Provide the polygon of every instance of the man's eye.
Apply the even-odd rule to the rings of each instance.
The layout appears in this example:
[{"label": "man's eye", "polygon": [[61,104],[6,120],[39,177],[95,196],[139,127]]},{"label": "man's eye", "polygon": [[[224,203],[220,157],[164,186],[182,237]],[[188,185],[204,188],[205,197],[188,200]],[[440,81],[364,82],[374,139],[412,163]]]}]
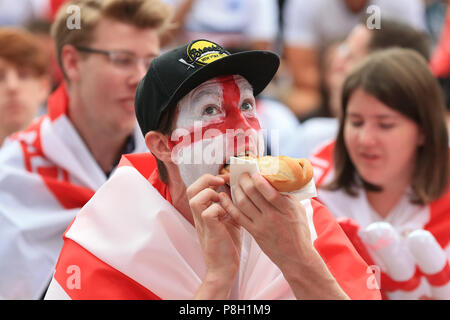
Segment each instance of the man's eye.
[{"label": "man's eye", "polygon": [[253,110],[253,106],[252,104],[248,102],[244,102],[241,106],[241,110],[244,111],[251,111]]},{"label": "man's eye", "polygon": [[113,61],[114,61],[114,63],[120,66],[131,66],[133,63],[134,62],[132,57],[124,56],[116,56]]},{"label": "man's eye", "polygon": [[203,114],[210,115],[215,115],[219,113],[220,111],[217,107],[213,106],[209,106],[204,109]]},{"label": "man's eye", "polygon": [[379,126],[380,128],[385,129],[390,129],[394,127],[396,125],[392,123],[380,123]]}]

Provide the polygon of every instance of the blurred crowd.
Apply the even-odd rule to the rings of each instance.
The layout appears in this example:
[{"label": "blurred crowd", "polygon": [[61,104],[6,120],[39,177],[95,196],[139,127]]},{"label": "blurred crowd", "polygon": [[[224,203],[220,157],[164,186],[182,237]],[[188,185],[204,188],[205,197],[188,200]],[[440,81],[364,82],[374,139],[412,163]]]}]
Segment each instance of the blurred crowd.
[{"label": "blurred crowd", "polygon": [[[369,53],[378,49],[399,46],[417,50],[428,60],[444,91],[448,108],[448,58],[444,43],[447,1],[430,0],[368,1],[364,0],[322,1],[309,2],[301,0],[228,0],[224,1],[180,0],[163,0],[173,8],[172,25],[161,37],[161,51],[166,50],[195,39],[210,39],[221,44],[231,52],[246,50],[271,50],[282,56],[282,64],[276,78],[261,96],[259,107],[262,120],[266,129],[275,128],[280,130],[282,145],[277,145],[277,152],[297,156],[309,156],[314,148],[333,136],[337,129],[336,117],[339,111],[340,90],[346,74],[351,67]],[[40,44],[42,53],[49,57],[44,77],[49,79],[49,93],[54,90],[63,79],[57,60],[54,40],[50,33],[51,24],[59,7],[63,4],[65,0],[22,0],[12,2],[0,0],[0,27],[9,29],[14,28],[32,35]],[[301,148],[288,138],[293,133],[309,137]],[[41,108],[30,110],[28,118],[45,113],[45,103],[38,97],[37,101]],[[5,52],[4,59],[17,65],[21,63],[9,59]],[[2,140],[14,130],[1,134]],[[24,120],[23,128],[30,121]]]},{"label": "blurred crowd", "polygon": [[[265,129],[268,154],[312,159],[318,189],[324,186],[322,200],[337,217],[351,217],[363,228],[396,214],[425,212],[423,208],[437,201],[447,221],[450,208],[448,193],[448,155],[440,159],[441,153],[448,153],[448,137],[437,131],[441,121],[450,135],[450,10],[445,0],[148,0],[147,7],[132,17],[111,5],[98,24],[99,0],[0,0],[0,166],[5,166],[0,171],[0,299],[40,299],[45,294],[61,245],[62,234],[78,211],[107,179],[118,163],[122,154],[147,150],[134,116],[134,94],[152,59],[163,52],[196,39],[207,39],[220,44],[232,53],[249,50],[270,50],[281,56],[281,65],[273,81],[255,100],[261,127]],[[374,142],[361,143],[352,150],[352,136],[365,125],[371,126],[370,110],[386,110],[418,124],[418,131],[403,131],[400,135],[417,138],[413,153],[399,136],[382,137],[386,141],[398,139],[395,152],[412,156],[391,165],[401,172],[408,161],[423,166],[431,164],[430,171],[418,172],[421,176],[417,184],[413,178],[406,181],[388,194],[400,193],[397,198],[372,196],[369,191],[365,204],[380,217],[361,222],[356,214],[345,211],[351,200],[336,199],[334,191],[383,181],[374,179],[358,165],[355,153],[360,152],[367,163],[380,156]],[[418,298],[399,284],[410,281],[416,269],[406,276],[389,273],[389,252],[376,261],[394,284],[388,298]],[[394,53],[390,59],[378,56],[379,81],[373,80],[367,58],[395,48],[409,49],[404,56]],[[438,230],[439,236],[430,231],[448,257],[450,230]],[[418,193],[413,202],[420,207],[402,205],[405,186],[410,186]],[[377,136],[375,127],[394,126],[396,121],[390,118],[376,123],[362,134]],[[416,80],[430,82],[437,87],[423,90],[414,84]],[[450,295],[430,292],[419,296],[450,299]],[[403,232],[405,222],[389,221],[397,232]],[[368,87],[361,93],[350,81],[360,81]],[[374,106],[369,110],[357,109],[355,99],[360,99],[360,104]],[[364,179],[344,180],[356,171]],[[415,149],[422,151],[430,156],[416,156]],[[62,210],[68,217],[54,218]],[[434,140],[419,138],[430,133]],[[34,194],[22,198],[25,189]],[[343,228],[351,229],[349,222],[344,220]],[[406,73],[414,69],[418,72],[409,77]],[[426,112],[443,117],[427,117]],[[353,129],[344,132],[345,123]],[[400,104],[411,104],[411,111]],[[423,186],[426,180],[435,187]],[[391,78],[400,78],[403,86]],[[79,6],[80,12],[67,4]],[[354,163],[346,168],[350,157]],[[105,0],[108,4],[122,1]],[[403,180],[393,174],[389,178]],[[413,265],[421,265],[418,257]],[[30,212],[39,212],[28,219]],[[434,149],[423,147],[432,144]]]}]

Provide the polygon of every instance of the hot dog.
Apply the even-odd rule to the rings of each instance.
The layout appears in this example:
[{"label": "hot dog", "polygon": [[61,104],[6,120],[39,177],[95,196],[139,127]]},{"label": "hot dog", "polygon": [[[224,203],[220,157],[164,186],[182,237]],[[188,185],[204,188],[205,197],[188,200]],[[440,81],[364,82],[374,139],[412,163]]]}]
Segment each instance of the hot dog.
[{"label": "hot dog", "polygon": [[[286,156],[279,156],[275,157],[271,156],[257,157],[255,158],[246,156],[241,158],[248,159],[253,159],[257,161],[257,164],[261,174],[274,188],[281,192],[291,192],[302,188],[311,181],[313,174],[313,169],[311,164],[308,159],[302,158],[299,159]],[[229,165],[227,165],[221,170],[221,174],[229,172]]]}]

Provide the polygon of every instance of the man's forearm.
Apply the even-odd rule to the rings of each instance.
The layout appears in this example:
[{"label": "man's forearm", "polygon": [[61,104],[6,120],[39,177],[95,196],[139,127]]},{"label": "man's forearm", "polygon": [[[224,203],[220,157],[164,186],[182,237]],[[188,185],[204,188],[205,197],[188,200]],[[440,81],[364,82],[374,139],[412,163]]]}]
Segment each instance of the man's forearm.
[{"label": "man's forearm", "polygon": [[196,293],[194,297],[195,300],[224,300],[228,299],[234,282],[234,276],[228,277],[211,276],[207,275],[199,288]]},{"label": "man's forearm", "polygon": [[284,266],[282,271],[285,278],[289,284],[296,298],[300,300],[340,300],[349,299],[349,298],[339,285],[318,253],[314,249],[303,262]]}]

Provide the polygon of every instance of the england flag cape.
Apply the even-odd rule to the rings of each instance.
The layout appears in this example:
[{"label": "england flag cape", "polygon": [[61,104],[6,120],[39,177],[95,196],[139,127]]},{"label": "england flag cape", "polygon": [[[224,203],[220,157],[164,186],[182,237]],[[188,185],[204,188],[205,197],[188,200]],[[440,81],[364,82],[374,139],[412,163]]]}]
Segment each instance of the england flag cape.
[{"label": "england flag cape", "polygon": [[[195,228],[172,205],[168,188],[159,180],[154,158],[147,154],[124,156],[119,167],[107,182],[95,194],[77,215],[64,237],[64,243],[46,299],[192,299],[203,279],[205,267],[200,246]],[[376,299],[380,297],[379,291],[367,285],[372,273],[367,273],[368,268],[325,207],[312,200],[304,201],[310,223],[310,230],[315,247],[342,288],[352,299]],[[230,299],[294,299],[294,295],[280,271],[261,250],[249,234],[242,231],[243,242],[239,272],[231,294]]]},{"label": "england flag cape", "polygon": [[[79,210],[106,180],[106,176],[94,159],[71,123],[67,115],[68,99],[65,86],[61,85],[48,99],[48,114],[37,119],[25,130],[10,137],[1,148],[0,157],[0,299],[37,299],[42,297],[50,281],[63,242],[62,235]],[[135,132],[135,151],[143,152],[147,150],[138,128]]]},{"label": "england flag cape", "polygon": [[[450,191],[445,192],[440,198],[424,206],[412,204],[407,193],[386,218],[382,219],[370,206],[364,192],[358,191],[357,196],[350,196],[342,190],[333,191],[318,189],[318,200],[327,206],[363,258],[370,265],[383,265],[383,261],[377,259],[377,255],[383,254],[386,259],[396,260],[400,256],[404,254],[403,263],[397,267],[402,270],[396,277],[382,268],[380,274],[379,281],[384,298],[395,299],[415,299],[427,297],[433,297],[439,299],[450,299]],[[314,178],[319,187],[331,181],[334,175],[333,155],[335,144],[334,140],[325,144],[317,150],[311,160],[314,170]],[[417,252],[413,258],[404,248],[408,240],[408,235],[417,230],[428,232],[434,238],[424,250]],[[395,233],[386,237],[387,230],[379,230],[380,237],[372,243],[364,242],[364,236],[378,228],[382,228],[389,223]],[[397,237],[398,243],[390,241]],[[392,270],[397,266],[391,265]]]}]

